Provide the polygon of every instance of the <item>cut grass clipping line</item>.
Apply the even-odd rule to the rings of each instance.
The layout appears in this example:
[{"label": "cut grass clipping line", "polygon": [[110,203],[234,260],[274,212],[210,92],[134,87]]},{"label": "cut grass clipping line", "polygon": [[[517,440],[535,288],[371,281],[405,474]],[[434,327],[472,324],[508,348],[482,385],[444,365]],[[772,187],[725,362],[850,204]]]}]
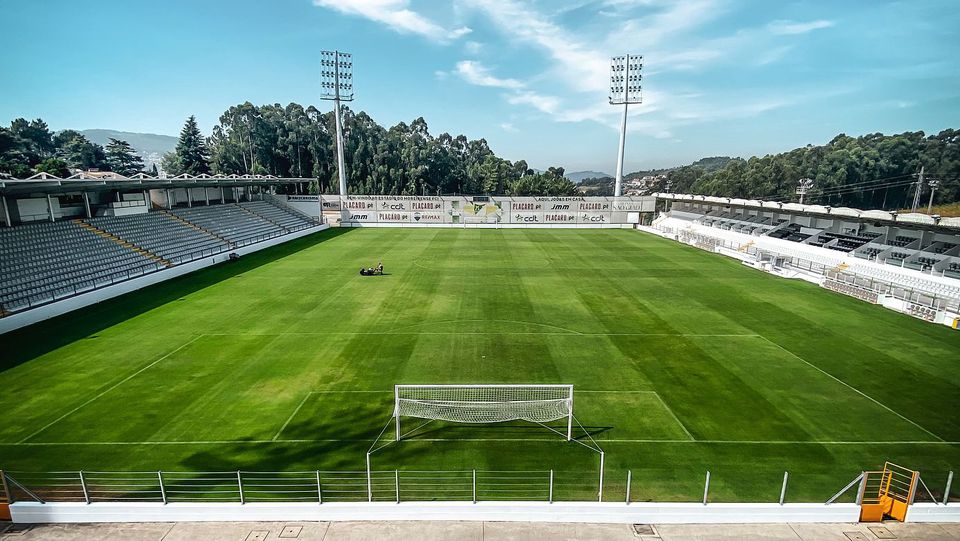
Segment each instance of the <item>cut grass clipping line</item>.
[{"label": "cut grass clipping line", "polygon": [[761,335],[759,337],[795,358],[825,375],[847,387],[863,397],[869,400],[902,419],[924,432],[942,442],[945,440],[917,423],[849,384],[817,366],[773,341]]},{"label": "cut grass clipping line", "polygon": [[149,364],[137,370],[123,379],[52,421],[21,440],[17,443],[23,443],[39,434],[91,403],[128,381],[188,346],[205,335],[201,334],[194,337],[173,350],[165,354]]}]

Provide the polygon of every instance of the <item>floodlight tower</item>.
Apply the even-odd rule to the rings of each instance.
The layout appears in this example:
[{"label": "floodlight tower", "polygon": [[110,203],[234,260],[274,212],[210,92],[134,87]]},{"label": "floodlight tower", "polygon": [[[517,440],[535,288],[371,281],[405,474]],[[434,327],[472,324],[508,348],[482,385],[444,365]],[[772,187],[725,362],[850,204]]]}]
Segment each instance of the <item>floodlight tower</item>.
[{"label": "floodlight tower", "polygon": [[641,83],[642,55],[627,55],[613,57],[611,61],[609,104],[614,105],[623,105],[623,112],[621,124],[619,148],[615,183],[614,196],[619,197],[622,193],[623,164],[628,108],[629,104],[641,104]]},{"label": "floodlight tower", "polygon": [[799,201],[800,204],[803,204],[804,196],[814,184],[814,180],[807,178],[800,178],[795,193],[800,196]]},{"label": "floodlight tower", "polygon": [[352,54],[336,51],[321,51],[321,99],[334,101],[334,103],[340,200],[341,222],[346,218],[345,200],[347,189],[344,160],[343,139],[340,110],[340,101],[352,101],[354,96]]}]

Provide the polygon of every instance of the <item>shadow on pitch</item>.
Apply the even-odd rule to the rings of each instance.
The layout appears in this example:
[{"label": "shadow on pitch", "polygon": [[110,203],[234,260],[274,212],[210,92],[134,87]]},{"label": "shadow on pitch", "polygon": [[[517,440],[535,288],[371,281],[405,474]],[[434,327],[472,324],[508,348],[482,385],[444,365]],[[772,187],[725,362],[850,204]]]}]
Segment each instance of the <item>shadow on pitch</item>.
[{"label": "shadow on pitch", "polygon": [[243,256],[239,260],[225,262],[56,317],[0,336],[0,351],[4,352],[0,360],[0,373],[78,340],[90,337],[100,331],[237,275],[247,272],[339,236],[350,233],[350,229],[332,228]]},{"label": "shadow on pitch", "polygon": [[[549,429],[533,423],[515,422],[467,425],[439,422],[435,422],[423,427],[404,434],[404,440],[460,440],[467,441],[472,439],[485,440],[496,440],[525,439],[538,440],[556,438],[561,441],[566,437],[554,432],[566,433],[566,425],[548,425]],[[573,431],[573,439],[586,442],[590,438],[609,431],[615,427],[607,426],[584,426],[582,430],[576,426]]]}]

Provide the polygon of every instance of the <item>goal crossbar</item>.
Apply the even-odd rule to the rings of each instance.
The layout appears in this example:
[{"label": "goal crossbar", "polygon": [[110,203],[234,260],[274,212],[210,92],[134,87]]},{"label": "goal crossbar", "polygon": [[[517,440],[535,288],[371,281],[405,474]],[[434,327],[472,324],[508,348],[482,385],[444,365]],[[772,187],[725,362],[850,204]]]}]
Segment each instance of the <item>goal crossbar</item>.
[{"label": "goal crossbar", "polygon": [[401,439],[400,420],[402,416],[465,423],[489,423],[522,420],[541,424],[563,418],[567,419],[567,440],[572,439],[573,416],[573,385],[563,384],[531,384],[433,385],[395,385],[395,406],[393,414],[396,425],[396,441]]}]

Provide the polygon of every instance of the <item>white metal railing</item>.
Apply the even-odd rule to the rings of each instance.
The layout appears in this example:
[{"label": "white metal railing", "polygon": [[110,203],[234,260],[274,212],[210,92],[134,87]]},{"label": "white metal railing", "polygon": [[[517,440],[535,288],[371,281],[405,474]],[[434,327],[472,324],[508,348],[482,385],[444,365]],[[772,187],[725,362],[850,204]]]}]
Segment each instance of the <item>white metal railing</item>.
[{"label": "white metal railing", "polygon": [[[458,501],[462,502],[531,501],[549,502],[568,501],[596,501],[598,487],[595,472],[552,470],[400,470],[362,471],[290,471],[286,472],[238,471],[204,472],[142,471],[115,472],[99,471],[7,472],[0,471],[0,502],[30,501],[42,503],[66,502],[89,503],[105,502],[202,503],[294,503]],[[713,475],[708,470],[702,478],[702,492],[692,483],[684,483],[684,501],[707,504],[718,499],[730,502],[729,487],[746,480],[738,475],[731,479],[730,472]],[[631,469],[612,486],[606,489],[611,498],[628,504],[648,500],[644,486],[637,486]],[[786,504],[789,494],[790,473],[784,471],[782,477],[764,479],[763,483],[770,487],[768,503]],[[952,488],[953,472],[949,472],[942,492],[936,493],[924,482],[924,500],[941,505],[949,504]],[[711,480],[724,484],[719,498],[711,497]],[[827,501],[831,504],[859,481],[859,477]],[[769,475],[751,474],[750,481],[755,482]],[[605,488],[600,486],[600,502]]]}]

